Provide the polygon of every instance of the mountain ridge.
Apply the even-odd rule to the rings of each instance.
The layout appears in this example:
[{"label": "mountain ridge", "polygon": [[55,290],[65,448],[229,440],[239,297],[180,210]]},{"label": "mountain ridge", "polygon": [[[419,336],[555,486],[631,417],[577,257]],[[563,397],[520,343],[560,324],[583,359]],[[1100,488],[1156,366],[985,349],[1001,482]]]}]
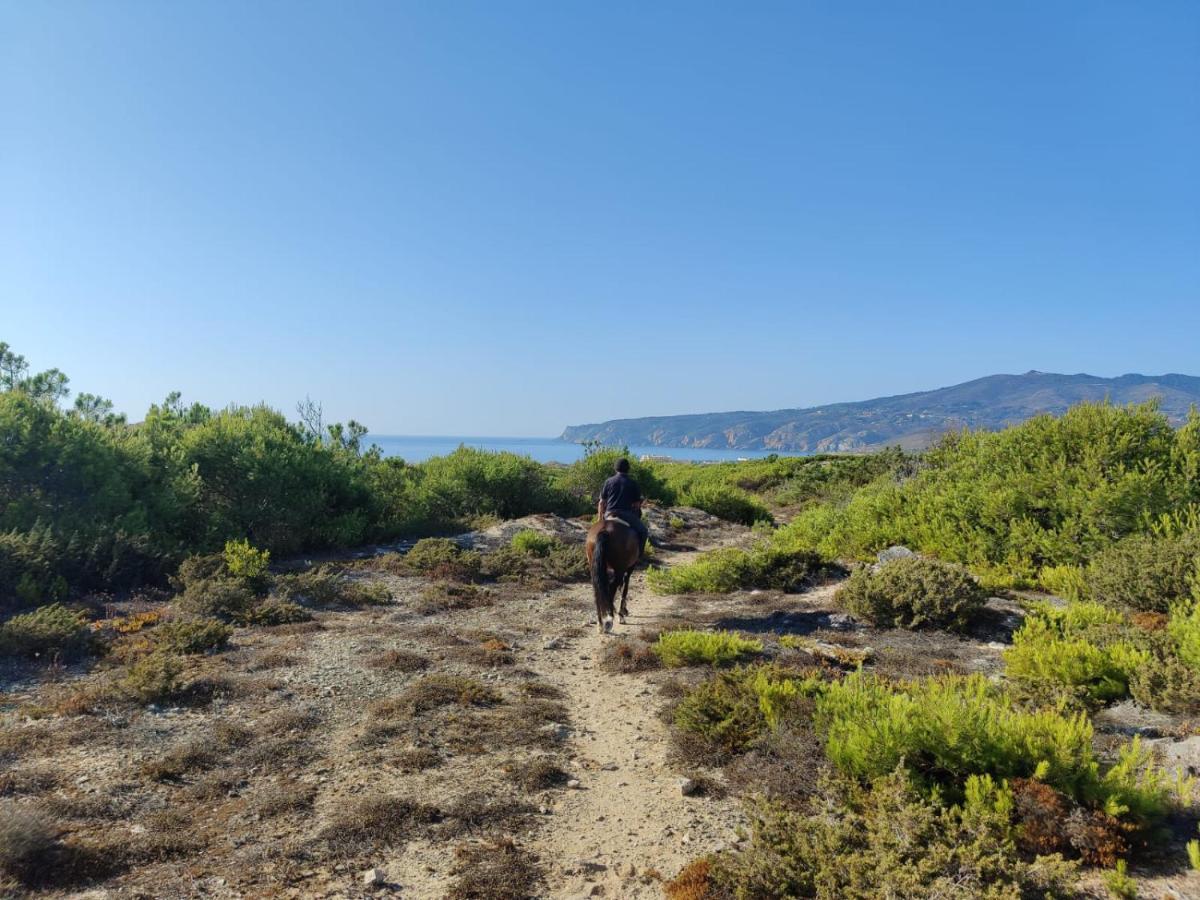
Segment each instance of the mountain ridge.
[{"label": "mountain ridge", "polygon": [[1063,374],[1031,370],[1022,374],[995,374],[942,388],[811,407],[756,411],[747,410],[617,419],[565,428],[560,438],[574,442],[596,440],[609,444],[815,452],[864,451],[897,444],[908,449],[926,448],[945,432],[967,427],[995,430],[1043,413],[1060,414],[1075,403],[1107,400],[1120,405],[1156,399],[1173,424],[1181,424],[1192,405],[1200,405],[1200,377],[1174,373],[1151,375],[1129,373],[1109,378],[1085,373]]}]

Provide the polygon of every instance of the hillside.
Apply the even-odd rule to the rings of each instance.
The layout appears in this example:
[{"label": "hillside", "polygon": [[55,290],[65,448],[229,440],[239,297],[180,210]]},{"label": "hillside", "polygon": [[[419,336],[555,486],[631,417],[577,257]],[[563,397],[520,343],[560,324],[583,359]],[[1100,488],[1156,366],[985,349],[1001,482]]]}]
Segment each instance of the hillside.
[{"label": "hillside", "polygon": [[746,411],[623,419],[566,427],[561,438],[574,442],[598,440],[606,444],[707,447],[812,452],[863,450],[898,444],[908,449],[923,448],[947,431],[968,427],[996,430],[1042,413],[1060,414],[1078,402],[1105,400],[1123,404],[1159,398],[1163,412],[1175,423],[1183,421],[1192,405],[1200,403],[1200,377],[1174,374],[1155,376],[1128,374],[1110,379],[1086,374],[1068,375],[1031,371],[1021,375],[997,374],[949,387],[870,400],[807,408],[760,412]]}]

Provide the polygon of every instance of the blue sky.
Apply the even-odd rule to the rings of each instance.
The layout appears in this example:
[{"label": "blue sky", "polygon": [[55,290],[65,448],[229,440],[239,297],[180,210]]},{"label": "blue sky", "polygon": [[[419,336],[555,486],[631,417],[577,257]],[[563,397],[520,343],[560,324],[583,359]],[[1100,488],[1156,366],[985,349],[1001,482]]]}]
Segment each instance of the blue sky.
[{"label": "blue sky", "polygon": [[926,389],[1000,371],[1200,372],[1200,5],[1192,2],[822,3],[425,2],[285,3],[0,2],[0,336],[37,366],[64,368],[74,388],[108,395],[134,418],[173,388],[211,405],[264,400],[289,412],[306,393],[324,404],[327,418],[358,418],[377,433],[556,434],[563,425],[620,416],[799,406]]}]

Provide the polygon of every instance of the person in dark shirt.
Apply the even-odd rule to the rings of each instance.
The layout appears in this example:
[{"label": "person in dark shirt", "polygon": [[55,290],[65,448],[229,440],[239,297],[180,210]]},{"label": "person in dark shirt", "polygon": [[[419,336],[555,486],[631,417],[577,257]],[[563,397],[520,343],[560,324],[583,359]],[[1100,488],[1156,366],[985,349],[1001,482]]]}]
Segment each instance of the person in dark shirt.
[{"label": "person in dark shirt", "polygon": [[598,511],[601,521],[608,515],[622,519],[638,534],[640,555],[644,556],[646,542],[648,538],[648,529],[642,518],[641,510],[643,499],[638,483],[629,475],[630,464],[627,459],[621,458],[616,463],[614,475],[606,480],[599,495]]}]

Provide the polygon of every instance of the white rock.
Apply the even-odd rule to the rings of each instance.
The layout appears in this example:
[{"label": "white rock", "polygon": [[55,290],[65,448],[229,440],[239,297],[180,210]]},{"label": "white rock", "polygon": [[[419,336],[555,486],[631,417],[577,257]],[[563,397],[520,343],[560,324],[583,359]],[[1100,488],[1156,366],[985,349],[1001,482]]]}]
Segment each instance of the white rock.
[{"label": "white rock", "polygon": [[377,868],[373,868],[365,871],[362,875],[362,881],[365,886],[378,886],[386,883],[386,873],[381,869]]},{"label": "white rock", "polygon": [[581,788],[581,782],[577,779],[569,779],[567,782],[567,787],[571,789],[577,789]]}]

